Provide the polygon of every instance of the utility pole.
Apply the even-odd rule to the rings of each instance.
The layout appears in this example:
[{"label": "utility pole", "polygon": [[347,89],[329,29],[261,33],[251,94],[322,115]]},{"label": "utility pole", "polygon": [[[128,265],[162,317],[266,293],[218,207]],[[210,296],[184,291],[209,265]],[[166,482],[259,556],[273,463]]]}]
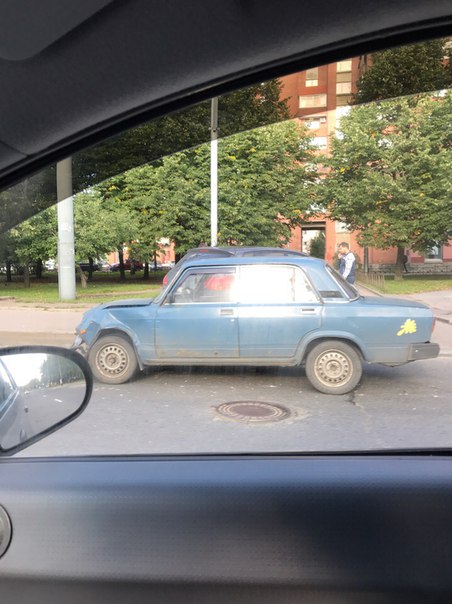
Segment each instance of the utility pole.
[{"label": "utility pole", "polygon": [[57,198],[58,202],[57,206],[58,224],[58,274],[59,294],[60,300],[72,300],[76,298],[75,263],[74,236],[73,198],[72,181],[72,159],[68,158],[57,163],[56,169],[57,187]]},{"label": "utility pole", "polygon": [[211,246],[213,247],[217,245],[218,222],[218,96],[211,99]]}]

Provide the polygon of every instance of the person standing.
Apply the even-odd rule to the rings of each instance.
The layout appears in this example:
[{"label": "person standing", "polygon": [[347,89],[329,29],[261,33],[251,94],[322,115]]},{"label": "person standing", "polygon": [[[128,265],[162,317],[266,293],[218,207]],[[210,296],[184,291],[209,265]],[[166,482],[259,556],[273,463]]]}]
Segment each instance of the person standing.
[{"label": "person standing", "polygon": [[354,284],[355,280],[356,266],[356,257],[350,249],[349,244],[345,242],[339,243],[338,251],[340,255],[341,259],[339,271],[343,278],[349,283]]},{"label": "person standing", "polygon": [[345,256],[339,251],[339,247],[337,252],[339,264],[338,272],[342,275],[345,269]]}]

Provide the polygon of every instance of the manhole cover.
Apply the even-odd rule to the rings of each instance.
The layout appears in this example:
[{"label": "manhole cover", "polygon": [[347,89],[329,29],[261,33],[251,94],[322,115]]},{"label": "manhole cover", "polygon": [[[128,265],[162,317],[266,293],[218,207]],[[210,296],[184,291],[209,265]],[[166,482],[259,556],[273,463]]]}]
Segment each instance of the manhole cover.
[{"label": "manhole cover", "polygon": [[239,421],[256,423],[269,422],[275,422],[280,421],[289,417],[290,413],[289,409],[277,404],[255,401],[236,401],[222,404],[215,409],[222,416]]}]

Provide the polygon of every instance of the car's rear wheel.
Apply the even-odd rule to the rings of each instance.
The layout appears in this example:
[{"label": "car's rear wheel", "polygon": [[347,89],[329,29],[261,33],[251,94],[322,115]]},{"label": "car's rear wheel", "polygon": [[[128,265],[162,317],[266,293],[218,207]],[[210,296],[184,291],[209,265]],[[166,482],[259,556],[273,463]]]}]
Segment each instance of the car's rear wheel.
[{"label": "car's rear wheel", "polygon": [[311,384],[318,390],[323,393],[332,394],[344,394],[353,390],[358,384],[362,375],[362,365],[360,357],[357,351],[350,345],[343,342],[331,340],[322,342],[316,345],[309,353],[306,360],[306,374]]},{"label": "car's rear wheel", "polygon": [[137,370],[138,364],[134,348],[130,342],[124,337],[113,335],[107,335],[98,339],[91,349],[88,356],[88,360],[95,378],[103,383],[112,384],[121,384],[126,382],[131,379]]}]

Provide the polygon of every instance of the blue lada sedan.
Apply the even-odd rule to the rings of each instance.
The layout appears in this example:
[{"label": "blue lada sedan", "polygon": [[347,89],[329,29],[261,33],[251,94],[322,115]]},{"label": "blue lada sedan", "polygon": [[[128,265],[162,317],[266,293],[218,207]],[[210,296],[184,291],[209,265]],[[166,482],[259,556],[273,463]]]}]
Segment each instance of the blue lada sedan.
[{"label": "blue lada sedan", "polygon": [[354,389],[361,379],[363,363],[401,364],[416,360],[436,357],[439,353],[439,345],[430,342],[434,321],[432,310],[418,302],[398,299],[362,296],[324,261],[315,257],[197,258],[187,262],[185,268],[164,292],[154,299],[125,300],[101,305],[86,312],[76,331],[74,346],[86,354],[95,377],[103,383],[120,384],[130,380],[139,368],[158,365],[305,366],[306,375],[314,388],[327,394],[344,394]]}]

